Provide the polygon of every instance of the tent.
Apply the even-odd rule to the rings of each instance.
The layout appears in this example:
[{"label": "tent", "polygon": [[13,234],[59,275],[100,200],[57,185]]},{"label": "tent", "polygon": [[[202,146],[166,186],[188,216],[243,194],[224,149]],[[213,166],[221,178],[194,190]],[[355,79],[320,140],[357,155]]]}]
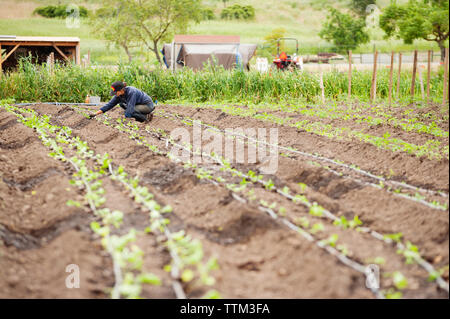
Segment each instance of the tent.
[{"label": "tent", "polygon": [[226,69],[230,69],[237,66],[244,67],[249,70],[249,62],[255,53],[257,44],[240,44],[239,37],[233,36],[180,36],[176,36],[173,44],[164,44],[162,51],[165,64],[169,69],[173,68],[171,54],[175,51],[176,62],[174,69],[176,70],[185,67],[189,67],[195,70],[201,70],[206,63],[210,63],[216,65],[221,65]]}]

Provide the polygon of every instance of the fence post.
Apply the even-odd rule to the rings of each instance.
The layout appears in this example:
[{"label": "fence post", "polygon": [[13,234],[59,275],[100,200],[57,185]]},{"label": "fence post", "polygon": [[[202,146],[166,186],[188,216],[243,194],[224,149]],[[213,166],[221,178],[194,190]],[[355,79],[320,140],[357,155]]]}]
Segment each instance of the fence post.
[{"label": "fence post", "polygon": [[172,41],[171,46],[171,68],[172,72],[175,72],[175,43],[176,42]]},{"label": "fence post", "polygon": [[352,52],[353,51],[349,50],[349,63],[348,80],[348,99],[350,99],[351,95],[351,90],[352,68]]},{"label": "fence post", "polygon": [[54,52],[52,52],[47,56],[47,60],[46,60],[48,71],[52,74],[53,74],[54,66]]},{"label": "fence post", "polygon": [[323,73],[321,69],[320,74],[320,82],[321,94],[322,104],[325,104],[324,86],[323,79]]},{"label": "fence post", "polygon": [[427,71],[427,94],[426,102],[427,106],[429,104],[430,90],[430,86],[431,68],[431,61],[432,55],[431,57],[432,51],[430,50],[428,50]]},{"label": "fence post", "polygon": [[376,78],[377,62],[378,52],[376,51],[374,52],[373,71],[371,87],[370,97],[371,103],[376,97]]},{"label": "fence post", "polygon": [[414,50],[413,68],[412,75],[411,91],[410,92],[411,97],[414,98],[415,88],[415,83],[417,68],[417,50]]},{"label": "fence post", "polygon": [[399,53],[399,61],[398,72],[397,89],[397,100],[399,100],[400,96],[400,89],[401,73],[401,69],[402,57],[402,53]]},{"label": "fence post", "polygon": [[425,97],[423,81],[421,66],[418,67],[419,79],[421,92],[422,102],[425,98]]},{"label": "fence post", "polygon": [[392,99],[392,94],[393,76],[394,58],[394,51],[392,51],[391,54],[390,72],[389,77],[389,105],[391,105]]},{"label": "fence post", "polygon": [[448,74],[449,56],[449,48],[445,48],[444,70],[443,89],[443,106],[445,106],[447,101],[448,95],[447,97],[448,91],[448,81],[447,83],[448,78]]}]

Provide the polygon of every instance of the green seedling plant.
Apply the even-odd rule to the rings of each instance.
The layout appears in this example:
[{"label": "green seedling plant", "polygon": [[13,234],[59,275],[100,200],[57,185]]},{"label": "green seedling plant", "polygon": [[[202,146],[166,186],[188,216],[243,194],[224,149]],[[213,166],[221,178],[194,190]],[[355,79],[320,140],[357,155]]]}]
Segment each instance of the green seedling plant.
[{"label": "green seedling plant", "polygon": [[442,276],[447,270],[448,273],[449,265],[447,265],[438,270],[436,270],[430,273],[429,278],[428,276],[428,281],[432,282],[433,281],[437,280],[437,278]]},{"label": "green seedling plant", "polygon": [[349,221],[344,217],[346,216],[341,216],[340,219],[334,221],[334,225],[342,227],[344,229],[350,228],[353,229],[363,224],[362,223],[362,222],[356,214],[353,219],[354,220]]},{"label": "green seedling plant", "polygon": [[390,133],[386,134],[381,137],[365,133],[363,131],[353,130],[347,127],[339,128],[335,128],[329,124],[324,124],[320,122],[312,122],[308,120],[304,120],[291,123],[292,118],[284,118],[265,113],[259,114],[253,111],[243,112],[237,112],[235,107],[229,106],[221,106],[221,110],[226,113],[243,117],[250,117],[272,123],[290,126],[308,132],[334,139],[341,140],[354,138],[373,145],[379,148],[394,151],[400,151],[415,155],[419,157],[424,155],[430,158],[439,160],[443,158],[448,158],[448,146],[444,145],[442,150],[439,149],[441,142],[432,140],[428,140],[424,145],[417,145],[409,143],[397,138],[390,138]]},{"label": "green seedling plant", "polygon": [[[182,272],[182,280],[191,280],[193,275],[193,273],[191,269]],[[251,171],[248,177],[246,174],[246,181],[248,180],[247,179],[255,181],[258,181],[262,179],[261,175],[252,174]],[[308,238],[310,238],[308,234],[303,230],[297,230],[303,235],[307,237]],[[272,208],[266,208],[268,209],[275,208],[275,207],[274,203],[270,204],[267,204],[267,206]],[[166,267],[168,271],[169,271],[173,268],[171,264]],[[184,163],[185,166],[195,166],[189,163]],[[336,249],[333,254],[340,254]],[[345,257],[343,254],[341,260]],[[247,181],[243,184],[247,185]],[[287,192],[286,188],[284,191]],[[227,166],[230,167],[232,166]],[[235,174],[238,175],[240,174]],[[159,226],[161,225],[156,225]]]},{"label": "green seedling plant", "polygon": [[[247,178],[250,180],[253,178],[253,180],[258,180],[256,181],[261,182],[258,177],[255,176],[251,174],[252,176],[252,178],[251,179],[248,175],[244,174],[241,173],[241,174],[231,167],[231,165],[225,161],[222,162],[223,166],[223,170],[233,170],[234,175],[236,175]],[[283,191],[279,191],[285,195],[287,195],[286,192],[287,194],[286,189],[283,193]]]},{"label": "green seedling plant", "polygon": [[[362,223],[358,216],[355,216],[353,220],[349,222],[344,221],[343,223],[344,227],[348,227],[353,229],[353,228],[359,231],[363,231],[363,229],[359,227]],[[235,175],[241,176],[249,178],[244,174],[239,174],[239,171],[232,168],[230,164],[223,158],[217,161],[217,162],[221,164],[225,167],[224,170],[231,170],[234,176]],[[312,215],[316,214],[319,216],[323,213],[322,209],[313,206],[312,211]],[[277,193],[287,196],[291,196],[289,194],[289,188],[285,188]],[[264,184],[264,180],[257,178],[253,178],[252,181],[260,182]],[[272,184],[271,180],[269,186],[264,187],[267,189],[274,189],[273,182]],[[419,255],[414,257],[423,262],[423,260]],[[249,174],[253,177],[256,175],[252,172]],[[333,219],[334,221],[338,220],[337,223],[339,223],[338,219],[334,217]],[[383,240],[389,240],[389,238],[383,237]],[[354,169],[360,169],[359,167],[353,166]],[[423,267],[428,271],[429,271],[429,267]],[[401,242],[397,242],[398,245],[402,246]],[[378,240],[378,236],[374,236],[377,238]],[[310,210],[311,212],[311,207]]]},{"label": "green seedling plant", "polygon": [[[231,167],[231,164],[227,162],[224,158],[217,159],[216,156],[216,161],[224,166],[225,170],[231,171],[234,177],[235,175],[245,178],[253,180],[252,181],[261,183],[264,185],[265,181],[260,177],[255,178],[256,174],[254,172],[250,172],[251,178],[247,175]],[[314,216],[320,217],[324,212],[332,216],[331,218],[335,221],[339,219],[336,217],[322,207],[317,205],[311,204],[307,201],[307,206],[310,207],[310,213]],[[359,231],[362,231],[363,229],[359,227],[362,223],[356,215],[353,220],[347,223],[347,227],[354,228]],[[289,198],[290,194],[289,195],[290,191],[288,187],[286,187],[276,192],[283,195]],[[423,266],[423,260],[419,255],[415,257],[421,261]],[[403,246],[400,242],[396,243],[401,247]],[[424,267],[428,272],[430,267]],[[212,156],[207,154],[203,154],[201,155]],[[274,188],[271,184],[270,188]],[[378,239],[378,235],[374,237]],[[354,167],[358,170],[360,168]],[[371,234],[373,232],[368,232]],[[385,240],[387,238],[382,238]]]},{"label": "green seedling plant", "polygon": [[[69,162],[76,170],[71,181],[72,185],[85,189],[85,199],[91,209],[102,221],[102,227],[98,221],[91,224],[93,231],[102,237],[102,244],[112,257],[116,282],[111,294],[112,298],[118,298],[122,295],[129,298],[139,298],[142,283],[158,285],[160,281],[155,275],[141,272],[141,265],[142,252],[137,246],[125,247],[133,238],[133,229],[128,235],[120,236],[110,236],[109,225],[119,228],[124,214],[119,211],[111,211],[107,208],[100,208],[106,200],[103,196],[104,191],[101,187],[101,179],[102,173],[90,170],[86,167],[86,161],[75,156],[68,159],[59,143],[66,144],[77,150],[77,155],[90,157],[94,154],[86,148],[87,144],[77,139],[69,139],[70,129],[54,126],[49,123],[49,118],[45,116],[41,117],[31,110],[23,111],[19,108],[6,108],[14,114],[27,126],[36,130],[44,144],[53,150],[48,154],[58,160]],[[81,203],[71,200],[66,203],[69,205],[81,207]],[[134,276],[133,271],[138,271],[140,275]],[[125,281],[122,277],[122,272],[126,273]],[[23,116],[21,112],[29,115],[29,117]],[[54,139],[50,135],[56,135]],[[130,278],[134,278],[131,283]]]},{"label": "green seedling plant", "polygon": [[[436,201],[432,202],[428,202],[422,199],[418,199],[407,194],[399,194],[399,188],[394,192],[390,186],[386,188],[384,186],[387,181],[381,176],[375,176],[364,171],[355,165],[347,165],[338,159],[332,160],[324,158],[328,161],[344,167],[354,170],[366,176],[377,178],[379,182],[378,184],[369,183],[353,178],[357,182],[364,185],[369,185],[373,187],[380,188],[380,184],[386,191],[406,199],[418,202],[432,208],[443,210],[447,210],[448,206],[447,204],[442,205]],[[172,120],[177,119],[187,119],[179,115],[170,113],[163,110],[161,110],[157,113],[164,117]],[[271,146],[288,150],[292,152],[300,153],[304,155],[313,156],[317,158],[321,158],[319,154],[312,155],[304,152],[300,152],[291,147],[282,147],[278,145],[273,145],[264,143]],[[326,165],[322,165],[316,162],[308,161],[308,163],[314,166],[325,168],[337,176],[342,176],[343,172],[337,172]],[[188,118],[191,123],[197,121],[201,125],[223,133],[223,131],[209,124],[205,124],[200,121]],[[403,183],[394,182],[391,183],[399,184],[406,189],[414,189],[419,190],[419,189]],[[260,142],[251,138],[248,138],[244,135],[238,135],[248,139],[245,143],[254,142],[257,146]],[[225,138],[233,138],[237,136],[226,134]]]},{"label": "green seedling plant", "polygon": [[417,246],[413,245],[410,241],[407,241],[405,249],[398,249],[397,252],[398,254],[402,254],[405,258],[406,262],[406,264],[411,264],[415,263],[418,258],[419,256],[420,258],[420,254]]}]

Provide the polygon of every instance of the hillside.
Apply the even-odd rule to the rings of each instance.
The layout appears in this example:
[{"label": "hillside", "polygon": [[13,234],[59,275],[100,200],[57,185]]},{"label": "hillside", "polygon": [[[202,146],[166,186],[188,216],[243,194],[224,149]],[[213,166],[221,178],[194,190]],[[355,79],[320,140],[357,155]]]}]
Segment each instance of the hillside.
[{"label": "hillside", "polygon": [[[330,5],[341,8],[345,8],[348,0],[333,1],[329,0],[303,0],[299,1],[287,0],[264,0],[228,1],[228,6],[236,3],[252,5],[255,9],[256,15],[255,20],[248,22],[219,20],[220,13],[224,6],[221,0],[204,0],[204,5],[214,10],[216,19],[199,23],[191,26],[189,33],[198,34],[227,34],[240,35],[242,42],[263,44],[263,37],[276,28],[285,28],[287,37],[297,38],[300,43],[300,53],[305,54],[328,50],[329,45],[317,35],[326,16],[326,7]],[[63,20],[46,19],[31,15],[36,6],[61,3],[76,3],[94,9],[99,5],[97,0],[84,1],[48,0],[0,0],[0,4],[3,9],[0,13],[0,28],[2,34],[52,36],[79,36],[82,43],[82,54],[86,54],[90,49],[93,60],[105,64],[117,63],[118,58],[125,58],[125,54],[115,47],[108,48],[106,42],[98,38],[86,24],[82,23],[80,29],[67,29]],[[372,52],[374,43],[380,51],[400,50],[407,51],[417,48],[422,49],[437,48],[434,44],[419,40],[412,45],[405,45],[399,40],[384,41],[381,30],[375,29],[371,31],[373,40],[368,44],[361,47],[359,51]],[[154,61],[153,54],[142,51],[138,54],[145,59]],[[388,4],[390,0],[379,0],[378,4],[381,9]]]}]

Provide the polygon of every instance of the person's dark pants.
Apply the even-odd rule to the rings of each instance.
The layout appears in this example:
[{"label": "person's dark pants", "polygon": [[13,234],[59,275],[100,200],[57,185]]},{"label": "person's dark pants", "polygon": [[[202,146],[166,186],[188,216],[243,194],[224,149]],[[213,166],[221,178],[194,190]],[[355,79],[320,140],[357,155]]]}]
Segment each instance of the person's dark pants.
[{"label": "person's dark pants", "polygon": [[[134,112],[130,115],[135,119],[140,122],[144,122],[147,118],[147,115],[155,110],[155,106],[154,106],[153,102],[151,102],[147,104],[139,104],[135,105]],[[126,109],[126,105],[124,104],[119,104],[122,108]]]}]

